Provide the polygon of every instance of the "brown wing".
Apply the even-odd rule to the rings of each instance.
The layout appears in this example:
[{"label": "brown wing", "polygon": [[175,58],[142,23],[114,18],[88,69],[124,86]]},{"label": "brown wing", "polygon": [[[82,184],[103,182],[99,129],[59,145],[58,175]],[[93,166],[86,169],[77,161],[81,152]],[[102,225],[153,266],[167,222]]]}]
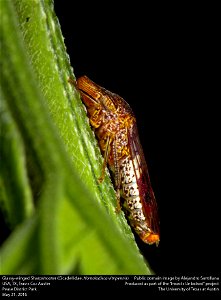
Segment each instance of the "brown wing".
[{"label": "brown wing", "polygon": [[151,184],[148,170],[146,162],[141,144],[139,139],[138,132],[136,124],[134,124],[130,129],[128,135],[128,139],[130,152],[135,170],[136,170],[136,174],[140,195],[144,210],[145,215],[147,219],[149,228],[155,233],[159,235],[159,220],[158,213],[157,204],[153,190]]}]

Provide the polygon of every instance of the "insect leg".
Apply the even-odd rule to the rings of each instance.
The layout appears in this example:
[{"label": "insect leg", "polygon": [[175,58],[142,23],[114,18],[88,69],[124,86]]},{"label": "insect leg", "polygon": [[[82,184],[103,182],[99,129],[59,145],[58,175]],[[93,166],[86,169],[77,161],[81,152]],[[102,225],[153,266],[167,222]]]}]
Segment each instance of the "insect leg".
[{"label": "insect leg", "polygon": [[105,170],[106,168],[109,155],[110,147],[111,138],[109,135],[106,142],[104,157],[104,161],[103,162],[101,175],[98,179],[98,182],[101,183],[102,183],[103,179],[104,181],[105,174]]}]

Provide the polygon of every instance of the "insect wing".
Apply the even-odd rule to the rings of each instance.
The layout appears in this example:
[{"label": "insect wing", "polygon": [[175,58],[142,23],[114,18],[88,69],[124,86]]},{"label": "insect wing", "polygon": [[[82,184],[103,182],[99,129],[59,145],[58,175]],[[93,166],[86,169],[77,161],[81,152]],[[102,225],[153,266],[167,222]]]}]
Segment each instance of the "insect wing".
[{"label": "insect wing", "polygon": [[153,233],[159,234],[159,225],[158,210],[156,201],[154,193],[151,184],[148,170],[146,162],[141,144],[139,139],[138,132],[136,124],[135,123],[129,131],[128,141],[134,168],[139,191],[141,200],[143,207],[144,213],[148,222],[148,226]]}]

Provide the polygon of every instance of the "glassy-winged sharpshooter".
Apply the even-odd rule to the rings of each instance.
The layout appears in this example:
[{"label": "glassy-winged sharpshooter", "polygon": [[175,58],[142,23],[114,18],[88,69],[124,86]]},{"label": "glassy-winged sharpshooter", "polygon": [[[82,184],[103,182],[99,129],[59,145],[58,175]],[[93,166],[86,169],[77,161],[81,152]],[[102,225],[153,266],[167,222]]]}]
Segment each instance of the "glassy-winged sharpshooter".
[{"label": "glassy-winged sharpshooter", "polygon": [[139,139],[138,134],[135,117],[128,103],[121,97],[97,85],[86,76],[83,76],[77,79],[77,87],[80,93],[82,100],[86,107],[91,126],[94,128],[104,160],[101,176],[98,181],[101,182],[104,178],[106,165],[108,165],[113,175],[117,196],[117,210],[119,211],[121,207],[120,203],[122,203],[123,209],[129,220],[130,224],[143,241],[148,244],[154,244],[158,245],[160,238],[158,213],[156,200],[151,185],[147,166]]}]

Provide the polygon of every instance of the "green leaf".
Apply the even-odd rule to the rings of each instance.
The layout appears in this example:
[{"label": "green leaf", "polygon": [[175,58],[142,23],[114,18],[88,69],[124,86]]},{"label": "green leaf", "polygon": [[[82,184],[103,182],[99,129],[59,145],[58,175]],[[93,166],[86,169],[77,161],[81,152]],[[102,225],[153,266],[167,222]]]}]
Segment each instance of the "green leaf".
[{"label": "green leaf", "polygon": [[[1,203],[7,213],[8,219],[11,229],[30,216],[33,212],[34,206],[31,191],[28,180],[28,175],[26,171],[25,151],[19,131],[4,101],[1,101],[1,110],[0,112],[1,116],[0,120],[1,124],[0,138],[1,142],[0,152],[1,162],[0,166],[1,182],[0,184],[1,188]],[[2,94],[0,99],[3,99]]]},{"label": "green leaf", "polygon": [[[97,179],[100,175],[102,160],[98,146],[90,127],[78,93],[73,85],[69,83],[68,78],[75,78],[65,48],[58,21],[54,13],[52,1],[18,0],[20,1],[2,1],[1,24],[1,95],[4,111],[1,117],[3,126],[6,130],[2,131],[4,160],[1,183],[3,190],[0,194],[4,196],[4,205],[8,210],[1,208],[8,219],[12,220],[18,206],[22,206],[17,213],[24,212],[21,218],[16,215],[13,230],[0,249],[1,261],[1,274],[153,274],[138,249],[123,213],[115,214],[116,196],[108,175],[102,184],[98,184]],[[14,182],[7,184],[6,171],[10,172]],[[6,115],[9,121],[5,123]],[[12,190],[17,191],[12,195]]]}]

